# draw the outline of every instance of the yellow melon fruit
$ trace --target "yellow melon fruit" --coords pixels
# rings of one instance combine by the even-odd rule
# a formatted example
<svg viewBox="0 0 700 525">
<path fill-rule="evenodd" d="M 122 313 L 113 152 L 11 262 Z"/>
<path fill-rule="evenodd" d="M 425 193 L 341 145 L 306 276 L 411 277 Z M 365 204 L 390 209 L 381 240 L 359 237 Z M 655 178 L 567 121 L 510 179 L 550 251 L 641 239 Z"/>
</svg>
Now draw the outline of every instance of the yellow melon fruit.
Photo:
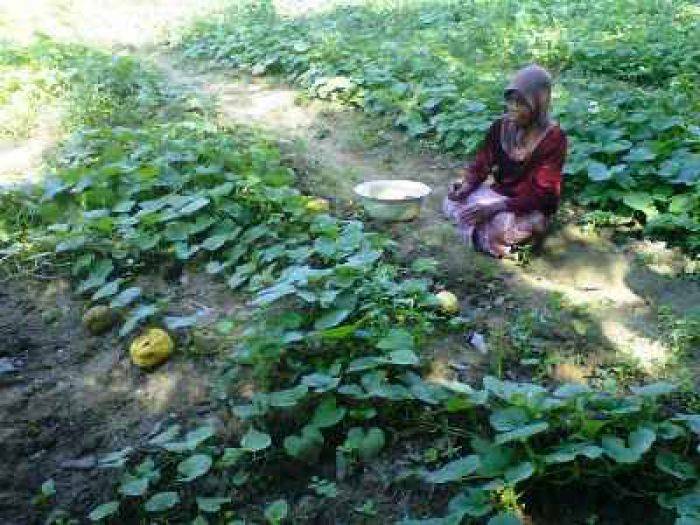
<svg viewBox="0 0 700 525">
<path fill-rule="evenodd" d="M 445 313 L 449 314 L 453 314 L 458 312 L 460 308 L 459 302 L 457 297 L 451 292 L 444 290 L 435 295 L 439 303 L 440 310 Z"/>
<path fill-rule="evenodd" d="M 318 197 L 308 199 L 305 205 L 306 210 L 314 213 L 318 213 L 325 212 L 329 211 L 330 205 L 329 201 L 326 199 Z"/>
<path fill-rule="evenodd" d="M 140 367 L 147 368 L 151 368 L 159 365 L 168 360 L 173 350 L 174 346 L 173 340 L 167 332 L 158 328 L 152 328 L 147 330 L 141 335 L 134 339 L 130 347 L 130 356 L 134 364 Z"/>
</svg>

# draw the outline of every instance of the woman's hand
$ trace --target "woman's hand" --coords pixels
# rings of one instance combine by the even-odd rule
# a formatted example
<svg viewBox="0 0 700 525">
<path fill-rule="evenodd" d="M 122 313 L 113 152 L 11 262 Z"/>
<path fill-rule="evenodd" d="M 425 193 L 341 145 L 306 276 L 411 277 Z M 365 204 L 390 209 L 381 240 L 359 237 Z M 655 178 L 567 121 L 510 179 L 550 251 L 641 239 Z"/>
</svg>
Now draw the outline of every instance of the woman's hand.
<svg viewBox="0 0 700 525">
<path fill-rule="evenodd" d="M 469 222 L 473 224 L 479 224 L 489 220 L 498 213 L 505 211 L 506 207 L 505 200 L 487 204 L 474 204 L 467 207 L 460 213 L 460 220 L 464 222 Z"/>
<path fill-rule="evenodd" d="M 448 199 L 455 201 L 466 199 L 469 195 L 471 191 L 470 185 L 463 181 L 455 181 L 450 187 L 448 191 Z"/>
</svg>

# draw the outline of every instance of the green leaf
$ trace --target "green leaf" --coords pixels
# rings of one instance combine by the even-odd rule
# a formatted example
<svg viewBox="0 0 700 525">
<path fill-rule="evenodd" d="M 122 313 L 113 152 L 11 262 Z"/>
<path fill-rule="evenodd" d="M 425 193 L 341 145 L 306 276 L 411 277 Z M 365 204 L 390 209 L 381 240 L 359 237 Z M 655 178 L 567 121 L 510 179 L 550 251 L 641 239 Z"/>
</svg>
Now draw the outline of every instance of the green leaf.
<svg viewBox="0 0 700 525">
<path fill-rule="evenodd" d="M 181 215 L 189 215 L 198 211 L 208 205 L 210 201 L 207 197 L 200 197 L 193 200 L 186 205 L 177 212 Z"/>
<path fill-rule="evenodd" d="M 93 295 L 91 299 L 93 301 L 98 301 L 107 297 L 110 297 L 114 295 L 118 292 L 119 288 L 124 281 L 122 278 L 118 278 L 104 285 L 96 291 Z"/>
<path fill-rule="evenodd" d="M 504 479 L 508 484 L 515 485 L 520 482 L 530 478 L 535 472 L 535 468 L 533 464 L 529 462 L 523 462 L 513 467 L 507 469 L 504 473 Z"/>
<path fill-rule="evenodd" d="M 696 489 L 682 496 L 675 498 L 674 502 L 676 510 L 679 514 L 697 517 L 700 516 L 700 492 Z"/>
<path fill-rule="evenodd" d="M 239 462 L 246 455 L 246 451 L 240 448 L 230 447 L 224 448 L 224 453 L 218 461 L 218 467 L 225 468 L 233 466 Z"/>
<path fill-rule="evenodd" d="M 502 381 L 492 376 L 486 376 L 483 380 L 484 388 L 503 400 L 511 403 L 515 400 L 523 402 L 529 406 L 540 407 L 542 399 L 548 394 L 547 390 L 539 385 L 528 383 L 519 383 L 508 381 Z"/>
<path fill-rule="evenodd" d="M 132 331 L 144 320 L 157 313 L 157 307 L 154 305 L 143 305 L 133 310 L 122 326 L 119 333 L 120 337 L 123 337 L 127 335 Z"/>
<path fill-rule="evenodd" d="M 198 322 L 199 317 L 196 314 L 191 316 L 184 316 L 180 317 L 172 316 L 166 316 L 163 320 L 166 327 L 170 330 L 175 330 L 195 326 Z"/>
<path fill-rule="evenodd" d="M 631 432 L 628 439 L 629 447 L 626 446 L 623 440 L 617 437 L 608 435 L 602 437 L 601 442 L 604 453 L 613 460 L 619 463 L 634 463 L 640 460 L 642 455 L 649 450 L 655 439 L 655 433 L 649 429 L 645 428 L 639 428 L 638 430 Z"/>
<path fill-rule="evenodd" d="M 273 187 L 281 187 L 288 186 L 294 182 L 294 173 L 291 169 L 283 168 L 279 168 L 279 169 L 268 171 L 263 174 L 263 180 L 266 185 Z"/>
<path fill-rule="evenodd" d="M 311 44 L 307 42 L 299 40 L 293 43 L 293 50 L 297 53 L 306 53 L 310 48 L 311 50 Z"/>
<path fill-rule="evenodd" d="M 512 431 L 503 433 L 497 434 L 494 442 L 499 445 L 514 441 L 524 441 L 528 438 L 539 433 L 544 432 L 549 429 L 549 424 L 546 422 L 538 422 L 520 427 Z"/>
<path fill-rule="evenodd" d="M 503 409 L 497 410 L 492 413 L 489 418 L 489 422 L 494 429 L 499 432 L 510 432 L 526 425 L 532 420 L 524 409 L 516 407 L 509 407 Z"/>
<path fill-rule="evenodd" d="M 375 251 L 364 251 L 352 256 L 347 259 L 347 265 L 354 267 L 360 268 L 367 269 L 371 268 L 372 264 L 378 260 L 381 256 L 381 252 Z"/>
<path fill-rule="evenodd" d="M 317 330 L 323 330 L 335 327 L 344 321 L 353 311 L 349 309 L 344 309 L 340 308 L 326 313 L 317 319 L 314 324 L 314 328 Z"/>
<path fill-rule="evenodd" d="M 638 192 L 632 192 L 624 195 L 623 200 L 624 204 L 635 210 L 642 211 L 647 215 L 652 216 L 658 213 L 658 211 L 655 207 L 653 198 L 649 194 Z"/>
<path fill-rule="evenodd" d="M 632 145 L 632 143 L 626 140 L 617 141 L 604 143 L 602 148 L 603 152 L 611 154 L 619 153 L 629 150 Z"/>
<path fill-rule="evenodd" d="M 678 195 L 674 195 L 671 199 L 669 206 L 668 211 L 673 214 L 682 214 L 686 211 L 691 208 L 693 200 L 692 196 L 688 194 L 682 194 Z"/>
<path fill-rule="evenodd" d="M 79 236 L 75 236 L 65 240 L 57 244 L 55 249 L 56 253 L 60 253 L 68 251 L 74 251 L 79 249 L 83 247 L 87 242 L 87 238 L 81 235 Z"/>
<path fill-rule="evenodd" d="M 308 394 L 308 387 L 305 385 L 298 385 L 298 386 L 285 390 L 273 392 L 269 395 L 270 406 L 282 408 L 294 406 Z"/>
<path fill-rule="evenodd" d="M 669 421 L 663 421 L 662 423 L 658 424 L 656 428 L 657 438 L 670 441 L 687 435 L 686 429 Z"/>
<path fill-rule="evenodd" d="M 132 479 L 123 483 L 119 487 L 118 492 L 124 496 L 138 497 L 143 496 L 146 492 L 148 488 L 149 480 L 147 477 Z"/>
<path fill-rule="evenodd" d="M 127 201 L 122 201 L 116 204 L 112 209 L 113 212 L 118 213 L 127 213 L 131 211 L 136 204 L 136 201 L 130 200 L 125 200 Z"/>
<path fill-rule="evenodd" d="M 580 395 L 588 393 L 591 391 L 590 387 L 581 384 L 573 383 L 569 383 L 559 386 L 554 392 L 554 396 L 559 398 L 566 399 L 579 396 Z"/>
<path fill-rule="evenodd" d="M 390 353 L 387 358 L 381 359 L 381 362 L 394 365 L 411 366 L 416 366 L 420 364 L 420 360 L 416 354 L 412 350 L 408 349 L 403 349 L 399 350 L 395 350 Z"/>
<path fill-rule="evenodd" d="M 142 211 L 139 211 L 139 215 L 143 214 L 152 213 L 160 210 L 167 206 L 167 202 L 164 198 L 160 198 L 147 201 L 143 201 L 139 203 L 139 207 Z"/>
<path fill-rule="evenodd" d="M 374 418 L 377 414 L 377 409 L 370 407 L 365 408 L 358 408 L 349 410 L 348 414 L 350 418 L 358 420 L 368 420 Z"/>
<path fill-rule="evenodd" d="M 152 513 L 160 512 L 168 510 L 176 506 L 181 501 L 179 496 L 176 492 L 168 491 L 166 492 L 161 492 L 154 495 L 146 501 L 144 508 L 147 512 Z"/>
<path fill-rule="evenodd" d="M 212 463 L 212 459 L 209 455 L 201 454 L 196 454 L 180 462 L 177 467 L 177 471 L 180 476 L 179 481 L 188 482 L 193 480 L 207 473 L 211 467 Z"/>
<path fill-rule="evenodd" d="M 179 242 L 174 245 L 175 255 L 178 260 L 184 261 L 190 259 L 193 255 L 199 251 L 200 247 L 196 245 L 192 246 L 188 246 L 188 244 L 183 242 Z"/>
<path fill-rule="evenodd" d="M 414 339 L 411 333 L 403 329 L 391 329 L 386 336 L 381 339 L 377 344 L 377 347 L 383 350 L 389 351 L 400 350 L 414 350 Z"/>
<path fill-rule="evenodd" d="M 310 462 L 316 461 L 320 453 L 324 440 L 323 436 L 317 427 L 310 425 L 306 425 L 302 430 L 301 435 L 292 435 L 285 438 L 283 445 L 288 455 L 297 459 Z"/>
<path fill-rule="evenodd" d="M 231 479 L 231 482 L 237 487 L 242 487 L 247 483 L 250 478 L 250 474 L 246 469 L 241 468 L 241 469 L 237 471 Z"/>
<path fill-rule="evenodd" d="M 429 483 L 440 484 L 447 483 L 461 480 L 475 473 L 479 467 L 479 457 L 476 455 L 471 455 L 449 462 L 441 468 L 435 471 L 426 473 L 425 478 Z"/>
<path fill-rule="evenodd" d="M 479 457 L 480 465 L 477 472 L 480 476 L 492 478 L 501 476 L 504 470 L 513 464 L 515 460 L 515 454 L 513 449 L 508 447 L 497 446 L 488 441 L 477 438 L 473 438 L 471 442 L 472 447 Z"/>
<path fill-rule="evenodd" d="M 43 496 L 48 498 L 54 496 L 56 493 L 55 483 L 53 479 L 49 479 L 42 483 L 41 488 L 41 493 Z"/>
<path fill-rule="evenodd" d="M 210 226 L 216 222 L 216 218 L 209 215 L 200 215 L 195 218 L 194 222 L 189 225 L 190 234 L 195 235 L 209 229 Z"/>
<path fill-rule="evenodd" d="M 667 395 L 675 391 L 677 387 L 671 383 L 665 382 L 658 382 L 638 387 L 633 386 L 629 388 L 633 393 L 640 396 L 653 398 L 664 395 Z"/>
<path fill-rule="evenodd" d="M 674 523 L 674 525 L 700 525 L 700 516 L 683 515 L 678 517 Z"/>
<path fill-rule="evenodd" d="M 241 447 L 249 451 L 255 452 L 263 450 L 271 446 L 272 441 L 270 436 L 251 427 L 241 440 Z"/>
<path fill-rule="evenodd" d="M 220 233 L 209 237 L 202 242 L 202 247 L 208 251 L 213 251 L 217 250 L 223 246 L 227 242 L 231 239 L 231 233 Z"/>
<path fill-rule="evenodd" d="M 657 156 L 647 147 L 643 146 L 639 146 L 631 149 L 628 154 L 622 158 L 627 162 L 637 163 L 642 162 L 646 162 L 654 160 Z"/>
<path fill-rule="evenodd" d="M 186 241 L 190 234 L 190 228 L 188 224 L 183 222 L 169 222 L 166 226 L 164 231 L 164 235 L 165 239 L 173 242 L 182 241 Z"/>
<path fill-rule="evenodd" d="M 131 287 L 124 290 L 120 293 L 114 297 L 110 303 L 110 307 L 116 309 L 120 308 L 124 308 L 134 302 L 137 298 L 141 296 L 142 291 L 140 287 Z"/>
<path fill-rule="evenodd" d="M 321 402 L 315 410 L 311 425 L 321 428 L 331 427 L 337 425 L 345 416 L 347 409 L 343 407 L 337 407 L 335 397 L 328 397 Z"/>
<path fill-rule="evenodd" d="M 658 469 L 682 481 L 694 480 L 698 478 L 696 467 L 691 463 L 684 460 L 682 456 L 671 452 L 662 451 L 655 457 L 655 463 Z"/>
<path fill-rule="evenodd" d="M 228 335 L 232 333 L 236 326 L 233 320 L 228 319 L 224 319 L 219 321 L 215 324 L 215 328 L 216 332 L 220 335 Z"/>
<path fill-rule="evenodd" d="M 416 273 L 422 274 L 423 273 L 433 275 L 437 273 L 439 265 L 439 263 L 436 259 L 430 258 L 421 257 L 414 260 L 411 265 L 411 270 Z"/>
<path fill-rule="evenodd" d="M 655 432 L 649 428 L 641 427 L 638 429 L 630 433 L 629 438 L 629 442 L 630 448 L 640 455 L 646 453 L 652 446 L 656 438 Z"/>
<path fill-rule="evenodd" d="M 151 457 L 147 456 L 134 470 L 136 476 L 149 478 L 149 482 L 150 481 L 159 479 L 160 474 L 159 470 L 155 468 L 155 463 Z"/>
<path fill-rule="evenodd" d="M 77 290 L 78 293 L 83 293 L 92 289 L 102 286 L 114 269 L 114 263 L 109 259 L 103 259 L 94 265 L 90 272 L 87 279 L 80 283 Z"/>
<path fill-rule="evenodd" d="M 191 450 L 193 450 L 202 443 L 209 439 L 210 437 L 214 436 L 215 432 L 214 428 L 210 425 L 203 425 L 189 432 L 185 436 L 185 442 L 187 443 Z"/>
<path fill-rule="evenodd" d="M 349 373 L 362 371 L 374 369 L 381 363 L 381 359 L 376 357 L 362 357 L 354 360 L 349 363 L 346 371 Z"/>
<path fill-rule="evenodd" d="M 684 422 L 691 431 L 696 434 L 700 435 L 700 414 L 677 414 L 672 420 L 677 421 Z"/>
<path fill-rule="evenodd" d="M 247 281 L 255 270 L 255 265 L 251 263 L 241 265 L 237 268 L 235 273 L 230 277 L 228 281 L 228 285 L 230 288 L 235 290 Z"/>
<path fill-rule="evenodd" d="M 195 450 L 198 446 L 214 435 L 215 431 L 210 425 L 204 425 L 187 433 L 183 439 L 183 441 L 176 441 L 169 440 L 161 445 L 168 451 L 179 453 Z"/>
<path fill-rule="evenodd" d="M 483 490 L 469 488 L 466 493 L 459 494 L 450 500 L 448 506 L 448 510 L 450 514 L 455 513 L 461 514 L 462 516 L 467 515 L 476 518 L 482 517 L 490 513 L 493 509 L 491 502 L 491 498 L 488 492 Z"/>
<path fill-rule="evenodd" d="M 221 184 L 209 190 L 209 195 L 213 197 L 221 197 L 229 195 L 233 190 L 235 186 L 232 182 L 228 181 Z"/>
<path fill-rule="evenodd" d="M 120 503 L 117 501 L 111 501 L 100 505 L 94 509 L 89 513 L 88 517 L 91 521 L 96 522 L 106 518 L 115 514 L 118 512 Z"/>
<path fill-rule="evenodd" d="M 559 447 L 544 456 L 545 463 L 550 464 L 567 463 L 575 460 L 577 456 L 582 455 L 590 459 L 597 459 L 603 454 L 603 449 L 591 443 L 576 443 L 574 444 L 567 444 Z"/>
<path fill-rule="evenodd" d="M 302 379 L 302 383 L 317 393 L 322 393 L 327 392 L 336 388 L 340 382 L 340 378 L 327 375 L 328 374 L 314 373 L 304 376 Z"/>
<path fill-rule="evenodd" d="M 502 512 L 497 515 L 493 517 L 488 521 L 487 525 L 522 525 L 522 521 L 514 514 L 507 512 Z"/>
<path fill-rule="evenodd" d="M 448 394 L 438 385 L 424 381 L 418 376 L 404 376 L 413 378 L 409 382 L 409 388 L 411 393 L 415 398 L 428 404 L 437 405 L 446 400 L 456 399 L 455 397 Z"/>
<path fill-rule="evenodd" d="M 287 283 L 280 283 L 278 284 L 260 291 L 252 303 L 253 306 L 263 306 L 271 304 L 277 301 L 281 298 L 295 293 L 298 289 L 296 287 Z"/>
<path fill-rule="evenodd" d="M 98 466 L 101 468 L 120 468 L 124 466 L 129 456 L 133 451 L 133 447 L 127 447 L 121 450 L 116 451 L 106 455 L 98 460 Z"/>
<path fill-rule="evenodd" d="M 231 497 L 196 497 L 196 502 L 198 507 L 202 512 L 213 513 L 220 512 L 221 506 L 231 502 Z"/>
<path fill-rule="evenodd" d="M 612 177 L 612 173 L 605 164 L 595 161 L 590 161 L 587 170 L 588 178 L 593 181 L 598 182 L 607 180 Z"/>
<path fill-rule="evenodd" d="M 267 522 L 273 525 L 277 525 L 281 523 L 285 520 L 289 512 L 289 507 L 286 501 L 281 499 L 270 504 L 265 508 L 264 515 Z"/>
<path fill-rule="evenodd" d="M 375 457 L 381 451 L 384 446 L 385 442 L 384 432 L 378 427 L 373 427 L 366 431 L 359 427 L 353 427 L 348 431 L 348 435 L 343 447 L 348 450 L 356 450 L 363 461 L 367 461 Z"/>
</svg>

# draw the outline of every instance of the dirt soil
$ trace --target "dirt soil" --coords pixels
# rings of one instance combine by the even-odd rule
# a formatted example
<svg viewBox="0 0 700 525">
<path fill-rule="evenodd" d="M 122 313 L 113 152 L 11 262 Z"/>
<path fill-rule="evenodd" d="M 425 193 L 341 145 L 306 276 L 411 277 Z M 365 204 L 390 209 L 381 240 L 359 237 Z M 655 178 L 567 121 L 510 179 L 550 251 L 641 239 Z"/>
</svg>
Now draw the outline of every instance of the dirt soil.
<svg viewBox="0 0 700 525">
<path fill-rule="evenodd" d="M 210 420 L 220 427 L 221 422 L 211 407 L 210 384 L 218 363 L 227 350 L 202 331 L 189 336 L 178 334 L 178 349 L 170 362 L 148 374 L 131 364 L 123 341 L 114 332 L 94 338 L 80 325 L 85 302 L 74 297 L 67 281 L 56 280 L 42 283 L 24 281 L 4 283 L 0 290 L 0 395 L 0 461 L 6 466 L 0 474 L 0 522 L 9 525 L 40 523 L 47 510 L 32 505 L 31 500 L 45 480 L 54 479 L 57 497 L 51 502 L 53 507 L 68 509 L 82 516 L 109 492 L 113 478 L 112 471 L 96 468 L 98 458 L 110 452 L 137 445 L 172 421 Z M 214 283 L 199 275 L 185 276 L 175 286 L 155 276 L 151 278 L 153 290 L 168 287 L 174 314 L 190 315 L 196 311 L 210 316 L 210 321 L 223 318 L 238 319 L 241 305 L 223 283 Z"/>
</svg>

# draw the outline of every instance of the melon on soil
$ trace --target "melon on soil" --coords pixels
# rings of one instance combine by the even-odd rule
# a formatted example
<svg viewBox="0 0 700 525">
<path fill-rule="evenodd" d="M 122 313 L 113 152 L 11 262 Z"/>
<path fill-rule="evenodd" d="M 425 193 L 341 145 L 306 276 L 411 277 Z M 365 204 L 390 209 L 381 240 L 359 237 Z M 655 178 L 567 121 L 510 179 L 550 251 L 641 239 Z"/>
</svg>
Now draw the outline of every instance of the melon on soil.
<svg viewBox="0 0 700 525">
<path fill-rule="evenodd" d="M 453 314 L 459 311 L 459 307 L 460 309 L 458 298 L 451 292 L 445 290 L 438 293 L 436 297 L 438 300 L 440 308 L 444 313 Z"/>
<path fill-rule="evenodd" d="M 152 368 L 161 364 L 169 359 L 174 347 L 174 342 L 167 332 L 158 328 L 152 328 L 135 338 L 130 347 L 130 356 L 133 363 L 142 368 Z"/>
</svg>

